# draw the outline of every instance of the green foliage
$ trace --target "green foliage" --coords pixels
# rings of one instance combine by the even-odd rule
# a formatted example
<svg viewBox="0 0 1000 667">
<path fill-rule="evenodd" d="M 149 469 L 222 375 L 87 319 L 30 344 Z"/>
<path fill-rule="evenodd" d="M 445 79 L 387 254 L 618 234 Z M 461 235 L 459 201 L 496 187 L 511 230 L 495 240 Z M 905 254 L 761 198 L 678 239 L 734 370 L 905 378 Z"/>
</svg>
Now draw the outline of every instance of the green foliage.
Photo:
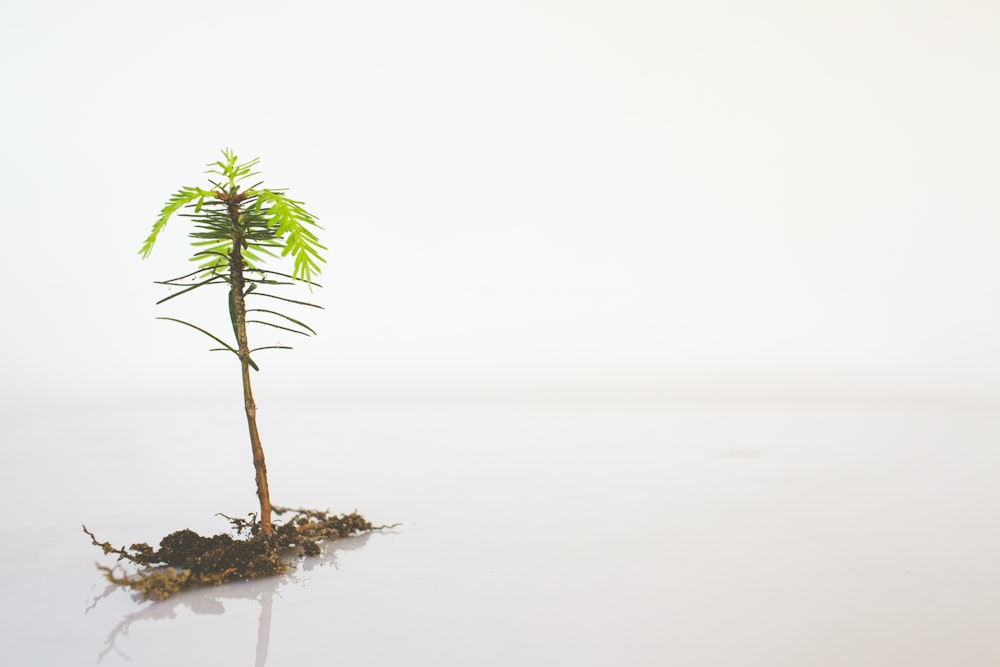
<svg viewBox="0 0 1000 667">
<path fill-rule="evenodd" d="M 255 269 L 264 255 L 274 257 L 276 249 L 283 256 L 291 255 L 294 263 L 292 277 L 312 284 L 312 278 L 321 272 L 320 263 L 326 262 L 319 252 L 326 249 L 319 241 L 312 228 L 320 229 L 316 217 L 303 208 L 302 202 L 288 198 L 282 189 L 257 189 L 260 183 L 240 191 L 241 182 L 260 174 L 251 170 L 260 162 L 258 158 L 239 165 L 236 154 L 227 149 L 222 151 L 225 160 L 209 164 L 210 169 L 206 173 L 222 176 L 224 181 L 208 179 L 215 190 L 184 186 L 168 200 L 139 252 L 145 258 L 149 256 L 160 233 L 174 214 L 193 219 L 195 230 L 189 234 L 196 251 L 191 260 L 201 262 L 200 267 L 209 271 L 216 269 L 224 270 L 236 238 L 242 239 L 247 269 Z M 239 224 L 235 226 L 229 214 L 231 204 L 237 204 L 240 213 Z M 183 208 L 193 209 L 193 213 L 177 213 Z"/>
<path fill-rule="evenodd" d="M 276 226 L 275 235 L 286 242 L 280 254 L 284 256 L 291 254 L 294 258 L 294 276 L 300 276 L 308 280 L 312 275 L 321 272 L 317 262 L 325 262 L 318 252 L 324 248 L 306 224 L 316 226 L 316 219 L 301 206 L 302 202 L 289 199 L 279 191 L 263 190 L 256 193 L 255 215 L 261 215 L 262 211 L 269 226 Z"/>
<path fill-rule="evenodd" d="M 139 252 L 145 258 L 149 256 L 159 234 L 165 226 L 169 218 L 181 208 L 197 199 L 199 209 L 205 196 L 212 196 L 210 192 L 198 188 L 184 187 L 172 196 L 164 206 L 148 237 Z"/>
<path fill-rule="evenodd" d="M 209 164 L 206 173 L 215 176 L 207 179 L 212 189 L 184 186 L 167 201 L 138 253 L 144 258 L 149 256 L 160 234 L 173 215 L 191 220 L 190 238 L 194 252 L 190 259 L 199 265 L 196 271 L 158 283 L 180 289 L 157 303 L 163 303 L 208 285 L 221 284 L 230 287 L 229 307 L 234 333 L 238 339 L 236 304 L 251 296 L 260 296 L 298 305 L 319 308 L 315 304 L 282 297 L 257 290 L 303 282 L 311 288 L 319 285 L 312 279 L 321 272 L 323 246 L 314 231 L 320 229 L 316 217 L 305 209 L 302 202 L 288 198 L 282 189 L 261 188 L 262 182 L 245 188 L 243 183 L 260 174 L 253 169 L 260 162 L 256 158 L 241 164 L 235 153 L 225 148 L 222 152 L 223 159 Z M 260 319 L 247 320 L 245 324 L 256 324 L 309 336 L 316 332 L 297 318 L 272 310 L 248 307 L 245 312 L 260 313 Z M 238 349 L 200 327 L 176 318 L 160 318 L 175 321 L 202 332 L 223 346 L 216 349 L 241 355 Z M 292 263 L 291 274 L 262 268 L 265 260 L 291 257 Z M 242 285 L 241 299 L 234 299 L 234 284 Z M 282 344 L 255 349 L 290 349 Z M 257 370 L 257 365 L 247 356 L 250 366 Z M 281 318 L 275 322 L 266 318 L 270 316 Z M 234 258 L 240 266 L 233 266 Z"/>
</svg>

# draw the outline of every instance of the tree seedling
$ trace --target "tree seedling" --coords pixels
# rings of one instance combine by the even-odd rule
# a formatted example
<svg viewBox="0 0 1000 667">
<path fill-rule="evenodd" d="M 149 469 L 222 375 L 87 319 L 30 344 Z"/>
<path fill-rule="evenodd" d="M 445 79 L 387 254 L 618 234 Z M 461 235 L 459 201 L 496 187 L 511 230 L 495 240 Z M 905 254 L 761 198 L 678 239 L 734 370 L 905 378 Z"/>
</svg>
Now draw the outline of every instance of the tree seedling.
<svg viewBox="0 0 1000 667">
<path fill-rule="evenodd" d="M 263 349 L 291 349 L 283 344 L 250 349 L 247 331 L 247 323 L 264 325 L 306 336 L 316 334 L 314 330 L 299 320 L 277 311 L 263 308 L 247 308 L 248 298 L 263 299 L 319 308 L 316 304 L 281 297 L 270 293 L 273 288 L 303 282 L 313 287 L 312 277 L 320 272 L 319 262 L 325 262 L 319 251 L 324 250 L 313 230 L 318 227 L 315 217 L 304 209 L 301 202 L 290 199 L 280 190 L 261 188 L 262 183 L 242 188 L 243 181 L 260 174 L 253 170 L 259 159 L 240 164 L 235 154 L 225 149 L 224 159 L 210 165 L 209 173 L 221 178 L 208 180 L 214 188 L 183 187 L 168 200 L 139 252 L 145 258 L 149 256 L 157 239 L 171 217 L 183 208 L 192 208 L 193 212 L 179 214 L 192 219 L 194 230 L 189 233 L 195 251 L 191 259 L 200 265 L 195 271 L 158 283 L 183 289 L 158 301 L 158 305 L 207 286 L 222 285 L 228 287 L 228 308 L 235 344 L 231 344 L 202 328 L 180 319 L 163 317 L 201 332 L 219 344 L 213 351 L 229 351 L 237 357 L 241 366 L 243 394 L 260 508 L 260 528 L 266 534 L 272 533 L 271 509 L 265 459 L 256 421 L 256 407 L 252 393 L 250 369 L 260 370 L 251 355 Z M 276 257 L 276 252 L 295 259 L 291 275 L 261 268 L 263 257 Z"/>
<path fill-rule="evenodd" d="M 194 271 L 158 283 L 178 290 L 156 303 L 161 304 L 208 286 L 226 287 L 228 315 L 232 328 L 232 343 L 198 325 L 173 317 L 159 318 L 182 324 L 211 338 L 217 346 L 210 349 L 234 354 L 240 363 L 244 403 L 260 510 L 254 521 L 228 518 L 237 533 L 247 538 L 238 540 L 224 534 L 207 539 L 187 529 L 164 537 L 159 550 L 138 543 L 125 550 L 100 541 L 84 527 L 94 544 L 124 560 L 147 569 L 132 576 L 116 574 L 111 568 L 101 568 L 112 582 L 133 587 L 145 597 L 163 598 L 189 587 L 276 574 L 286 569 L 278 552 L 291 547 L 301 547 L 305 554 L 319 553 L 316 542 L 374 529 L 372 525 L 357 514 L 337 516 L 314 510 L 291 510 L 271 506 L 265 458 L 256 420 L 256 408 L 251 385 L 251 370 L 259 371 L 254 355 L 263 350 L 292 348 L 281 344 L 250 347 L 248 325 L 269 327 L 304 336 L 316 335 L 306 323 L 277 309 L 290 307 L 321 308 L 316 304 L 275 294 L 276 289 L 300 284 L 320 288 L 313 278 L 320 273 L 324 247 L 317 238 L 318 220 L 297 201 L 285 196 L 284 190 L 263 188 L 261 181 L 247 187 L 245 183 L 256 176 L 257 158 L 241 164 L 231 150 L 222 150 L 223 159 L 208 165 L 210 188 L 184 186 L 167 201 L 140 250 L 143 259 L 149 256 L 161 232 L 174 215 L 191 219 Z M 266 259 L 292 258 L 290 273 L 264 268 Z M 272 520 L 272 513 L 291 512 L 292 518 L 276 527 Z"/>
</svg>

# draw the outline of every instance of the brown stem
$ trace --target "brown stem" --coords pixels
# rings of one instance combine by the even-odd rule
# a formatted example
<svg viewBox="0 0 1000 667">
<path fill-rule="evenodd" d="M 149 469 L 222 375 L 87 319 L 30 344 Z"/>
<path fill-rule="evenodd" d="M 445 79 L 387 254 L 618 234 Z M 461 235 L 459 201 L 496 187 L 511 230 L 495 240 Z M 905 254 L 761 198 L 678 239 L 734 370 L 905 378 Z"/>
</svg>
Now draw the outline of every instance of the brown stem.
<svg viewBox="0 0 1000 667">
<path fill-rule="evenodd" d="M 235 332 L 238 345 L 238 352 L 241 364 L 244 400 L 254 463 L 258 498 L 260 502 L 260 512 L 261 530 L 266 534 L 272 533 L 271 510 L 265 459 L 256 423 L 256 406 L 253 398 L 250 377 L 250 355 L 246 327 L 245 285 L 242 254 L 243 230 L 240 218 L 239 199 L 234 188 L 227 198 L 228 202 L 228 210 L 232 223 L 233 248 L 230 263 L 231 286 L 230 293 Z"/>
</svg>

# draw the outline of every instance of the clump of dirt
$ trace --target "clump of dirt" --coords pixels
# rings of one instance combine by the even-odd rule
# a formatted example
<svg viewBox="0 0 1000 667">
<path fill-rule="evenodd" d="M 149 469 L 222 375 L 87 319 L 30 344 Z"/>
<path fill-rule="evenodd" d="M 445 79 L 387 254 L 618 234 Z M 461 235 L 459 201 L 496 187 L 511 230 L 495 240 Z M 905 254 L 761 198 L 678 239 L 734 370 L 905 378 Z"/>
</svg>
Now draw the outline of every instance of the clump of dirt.
<svg viewBox="0 0 1000 667">
<path fill-rule="evenodd" d="M 320 554 L 319 543 L 385 527 L 373 525 L 359 514 L 332 515 L 323 511 L 274 507 L 274 515 L 292 514 L 286 522 L 275 524 L 272 534 L 264 534 L 256 521 L 227 517 L 237 537 L 222 533 L 208 538 L 186 528 L 163 537 L 157 550 L 144 543 L 133 544 L 128 549 L 114 547 L 108 542 L 100 542 L 84 525 L 83 530 L 104 553 L 117 555 L 119 562 L 125 561 L 139 568 L 134 574 L 116 572 L 118 568 L 97 565 L 110 582 L 133 589 L 145 599 L 165 599 L 179 592 L 201 586 L 213 586 L 235 581 L 278 575 L 289 569 L 288 557 L 296 550 L 309 557 Z"/>
</svg>

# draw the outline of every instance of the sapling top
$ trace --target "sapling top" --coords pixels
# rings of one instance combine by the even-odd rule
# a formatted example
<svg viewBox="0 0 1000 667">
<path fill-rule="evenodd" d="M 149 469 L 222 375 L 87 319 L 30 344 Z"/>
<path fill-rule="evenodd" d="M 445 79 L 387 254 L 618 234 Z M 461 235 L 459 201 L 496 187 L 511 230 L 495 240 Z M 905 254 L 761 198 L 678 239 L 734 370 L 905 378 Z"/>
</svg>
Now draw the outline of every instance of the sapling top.
<svg viewBox="0 0 1000 667">
<path fill-rule="evenodd" d="M 185 186 L 173 195 L 164 206 L 140 252 L 144 259 L 149 256 L 159 234 L 174 214 L 191 219 L 193 230 L 189 233 L 195 251 L 190 259 L 199 265 L 195 271 L 157 284 L 183 288 L 156 303 L 162 303 L 209 285 L 228 285 L 228 308 L 235 344 L 227 343 L 223 338 L 189 322 L 169 317 L 160 318 L 186 325 L 208 336 L 221 346 L 212 350 L 233 352 L 241 364 L 243 392 L 260 505 L 260 529 L 265 533 L 272 532 L 271 509 L 264 455 L 256 423 L 256 407 L 252 393 L 249 369 L 260 370 L 252 355 L 261 349 L 292 349 L 282 344 L 251 348 L 247 337 L 247 324 L 258 324 L 306 336 L 315 334 L 314 330 L 298 319 L 273 309 L 247 307 L 247 299 L 318 308 L 315 304 L 274 295 L 271 291 L 276 287 L 304 283 L 311 287 L 324 259 L 319 252 L 324 250 L 313 230 L 320 229 L 316 218 L 302 207 L 302 203 L 288 198 L 282 189 L 265 189 L 259 182 L 246 188 L 244 182 L 260 173 L 253 170 L 260 160 L 256 159 L 240 164 L 232 150 L 222 150 L 223 160 L 208 164 L 211 189 Z M 285 273 L 262 268 L 265 258 L 290 257 L 293 261 L 291 272 Z"/>
</svg>

